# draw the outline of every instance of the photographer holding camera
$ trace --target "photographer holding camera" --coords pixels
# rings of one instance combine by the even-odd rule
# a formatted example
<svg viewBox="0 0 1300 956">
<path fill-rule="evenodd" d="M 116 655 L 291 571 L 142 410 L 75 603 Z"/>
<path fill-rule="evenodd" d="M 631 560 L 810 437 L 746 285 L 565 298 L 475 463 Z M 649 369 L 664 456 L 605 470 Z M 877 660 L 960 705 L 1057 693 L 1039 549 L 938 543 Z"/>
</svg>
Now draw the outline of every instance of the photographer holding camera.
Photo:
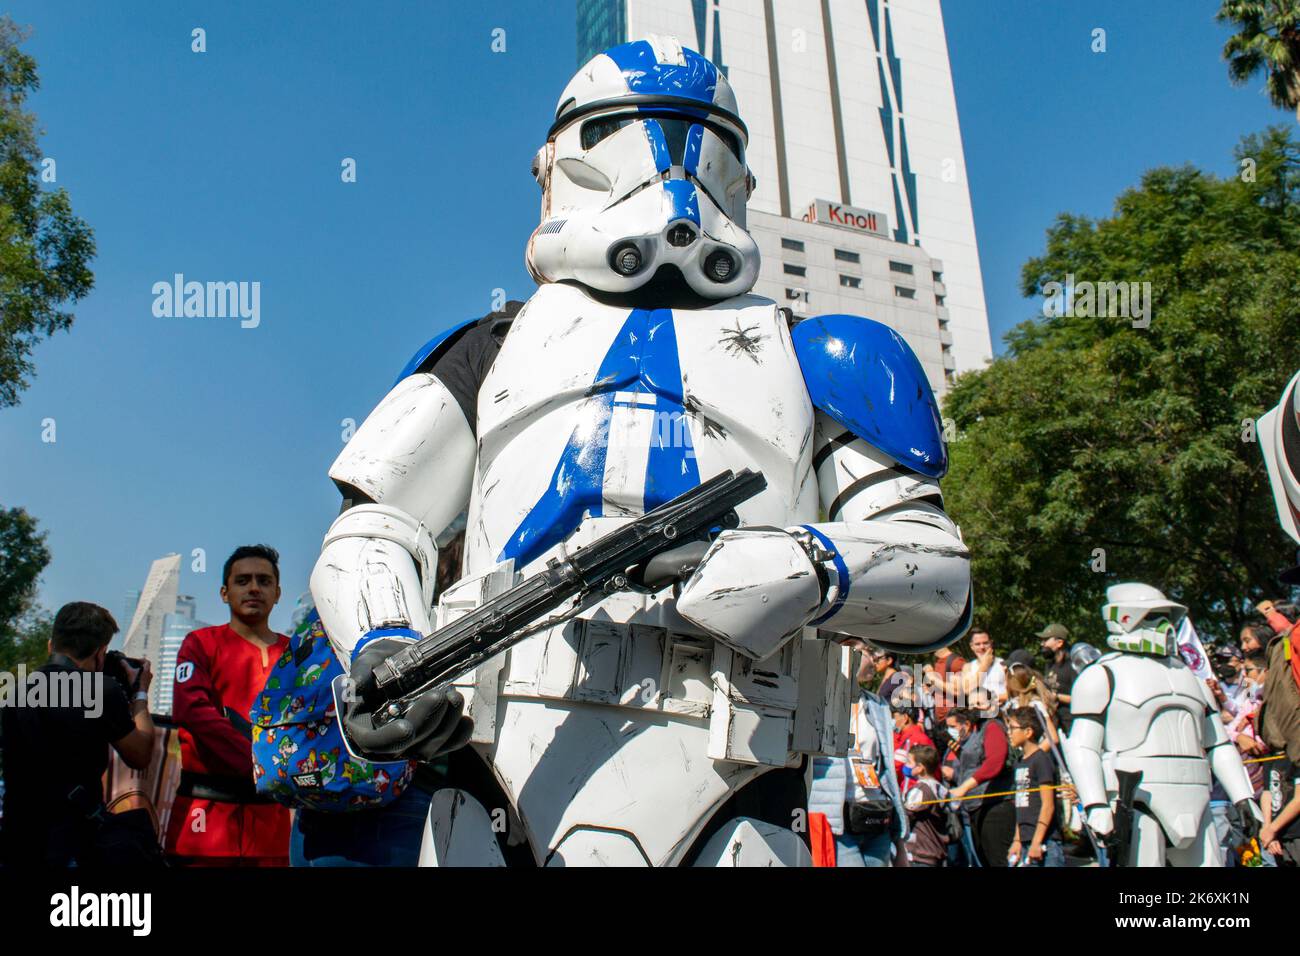
<svg viewBox="0 0 1300 956">
<path fill-rule="evenodd" d="M 109 763 L 110 745 L 132 769 L 146 769 L 152 758 L 155 732 L 146 700 L 153 673 L 148 661 L 134 661 L 106 648 L 119 627 L 107 609 L 84 601 L 63 606 L 53 619 L 49 661 L 30 675 L 17 702 L 0 710 L 0 739 L 4 754 L 5 793 L 3 827 L 0 831 L 0 859 L 7 865 L 82 866 L 155 863 L 161 858 L 151 821 L 106 812 L 101 781 Z"/>
</svg>

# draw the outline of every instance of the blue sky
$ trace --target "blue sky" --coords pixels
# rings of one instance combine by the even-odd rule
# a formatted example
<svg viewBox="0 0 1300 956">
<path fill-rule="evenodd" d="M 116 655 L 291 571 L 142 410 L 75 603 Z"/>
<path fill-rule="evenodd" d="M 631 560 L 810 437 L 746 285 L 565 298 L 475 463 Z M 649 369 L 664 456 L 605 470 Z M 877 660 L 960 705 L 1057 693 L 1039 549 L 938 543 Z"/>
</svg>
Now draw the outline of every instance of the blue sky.
<svg viewBox="0 0 1300 956">
<path fill-rule="evenodd" d="M 538 189 L 527 171 L 559 92 L 576 66 L 572 5 L 486 0 L 480 3 L 132 3 L 129 12 L 94 2 L 10 0 L 7 12 L 36 31 L 27 48 L 38 58 L 43 89 L 32 99 L 62 186 L 97 234 L 96 290 L 76 308 L 76 325 L 36 350 L 37 377 L 18 408 L 0 411 L 0 505 L 27 507 L 47 532 L 53 559 L 42 580 L 41 601 L 52 608 L 73 599 L 94 600 L 119 614 L 126 592 L 140 587 L 151 560 L 169 551 L 184 554 L 181 589 L 198 597 L 200 617 L 226 620 L 218 595 L 221 561 L 237 544 L 264 541 L 280 548 L 286 597 L 272 623 L 284 628 L 339 501 L 325 471 L 343 444 L 344 419 L 362 420 L 415 349 L 440 327 L 488 311 L 495 288 L 525 299 L 533 287 L 523 266 L 523 247 L 538 215 Z M 1239 136 L 1293 118 L 1269 106 L 1259 83 L 1233 89 L 1218 55 L 1227 32 L 1213 23 L 1214 0 L 947 0 L 944 5 L 993 338 L 1034 312 L 1018 293 L 1019 267 L 1042 248 L 1044 230 L 1061 210 L 1104 216 L 1116 196 L 1151 166 L 1189 162 L 1226 175 Z M 260 325 L 242 329 L 237 318 L 155 318 L 152 287 L 177 273 L 194 280 L 260 282 Z M 1107 53 L 1091 53 L 1091 30 L 1107 30 Z M 207 53 L 190 52 L 193 28 L 206 29 Z M 344 158 L 356 159 L 357 182 L 339 178 Z M 189 568 L 196 547 L 207 553 L 206 573 Z M 505 53 L 490 49 L 496 28 L 505 30 Z M 46 419 L 54 419 L 56 442 L 41 440 Z"/>
</svg>

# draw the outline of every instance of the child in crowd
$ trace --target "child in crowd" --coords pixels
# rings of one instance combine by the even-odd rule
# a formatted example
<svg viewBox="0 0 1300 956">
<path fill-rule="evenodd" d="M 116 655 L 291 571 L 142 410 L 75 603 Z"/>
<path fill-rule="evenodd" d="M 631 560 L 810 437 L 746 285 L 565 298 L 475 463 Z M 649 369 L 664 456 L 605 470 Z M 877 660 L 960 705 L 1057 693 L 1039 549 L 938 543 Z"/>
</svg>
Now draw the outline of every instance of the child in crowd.
<svg viewBox="0 0 1300 956">
<path fill-rule="evenodd" d="M 947 787 L 938 780 L 940 763 L 937 748 L 924 744 L 917 744 L 908 751 L 906 758 L 913 784 L 906 794 L 905 803 L 910 831 L 906 846 L 911 866 L 934 867 L 943 865 L 947 855 L 947 837 L 945 801 L 947 797 Z"/>
<path fill-rule="evenodd" d="M 1064 851 L 1060 826 L 1056 814 L 1056 787 L 1059 781 L 1056 767 L 1043 741 L 1044 727 L 1037 711 L 1029 706 L 1011 711 L 1009 716 L 1008 729 L 1011 746 L 1020 749 L 1022 756 L 1014 768 L 1016 835 L 1008 855 L 1008 865 L 1064 867 Z"/>
</svg>

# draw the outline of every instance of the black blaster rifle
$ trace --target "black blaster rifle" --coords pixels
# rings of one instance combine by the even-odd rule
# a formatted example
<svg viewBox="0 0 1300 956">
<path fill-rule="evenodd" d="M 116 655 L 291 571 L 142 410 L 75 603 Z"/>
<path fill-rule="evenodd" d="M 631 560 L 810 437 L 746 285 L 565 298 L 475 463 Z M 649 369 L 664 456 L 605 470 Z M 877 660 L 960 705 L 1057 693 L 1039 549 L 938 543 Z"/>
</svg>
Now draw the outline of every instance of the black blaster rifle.
<svg viewBox="0 0 1300 956">
<path fill-rule="evenodd" d="M 1132 840 L 1135 794 L 1143 776 L 1142 771 L 1116 771 L 1118 786 L 1117 808 L 1111 845 L 1108 849 L 1112 866 L 1125 867 L 1129 865 L 1129 852 Z"/>
<path fill-rule="evenodd" d="M 744 468 L 738 473 L 726 471 L 563 558 L 551 558 L 545 568 L 469 613 L 384 660 L 356 689 L 359 698 L 380 721 L 396 718 L 404 711 L 403 701 L 430 687 L 446 684 L 531 634 L 527 627 L 571 599 L 597 599 L 618 591 L 637 589 L 653 592 L 688 571 L 686 554 L 698 564 L 713 528 L 736 528 L 740 522 L 734 508 L 767 487 L 763 475 Z"/>
</svg>

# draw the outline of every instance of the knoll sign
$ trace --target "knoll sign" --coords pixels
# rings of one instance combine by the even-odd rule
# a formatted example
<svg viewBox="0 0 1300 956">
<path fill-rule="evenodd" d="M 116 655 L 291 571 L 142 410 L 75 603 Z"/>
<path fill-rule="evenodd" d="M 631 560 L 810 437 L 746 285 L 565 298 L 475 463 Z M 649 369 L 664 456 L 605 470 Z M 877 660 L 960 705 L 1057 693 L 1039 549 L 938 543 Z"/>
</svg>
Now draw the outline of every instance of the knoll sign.
<svg viewBox="0 0 1300 956">
<path fill-rule="evenodd" d="M 809 207 L 803 217 L 803 221 L 829 224 L 838 226 L 858 232 L 863 232 L 889 238 L 888 219 L 886 214 L 817 198 Z"/>
</svg>

